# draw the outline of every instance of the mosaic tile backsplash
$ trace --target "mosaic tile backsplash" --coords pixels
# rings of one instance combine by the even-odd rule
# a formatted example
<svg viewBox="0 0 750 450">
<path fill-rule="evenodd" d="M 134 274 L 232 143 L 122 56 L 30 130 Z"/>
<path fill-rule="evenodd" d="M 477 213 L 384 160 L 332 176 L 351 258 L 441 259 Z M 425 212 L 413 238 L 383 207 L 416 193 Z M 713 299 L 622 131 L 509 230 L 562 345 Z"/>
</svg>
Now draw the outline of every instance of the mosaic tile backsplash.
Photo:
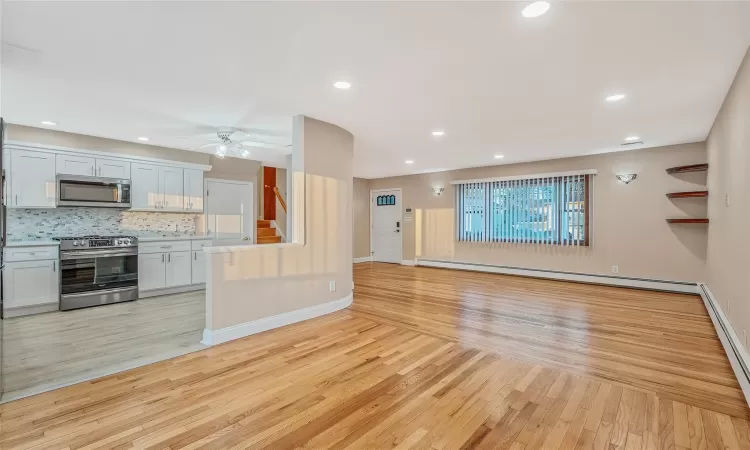
<svg viewBox="0 0 750 450">
<path fill-rule="evenodd" d="M 197 214 L 145 212 L 133 212 L 115 209 L 78 207 L 72 208 L 59 207 L 52 209 L 7 209 L 7 240 L 22 240 L 49 239 L 55 237 L 93 235 L 137 234 L 147 232 L 165 232 L 191 234 L 195 232 Z"/>
</svg>

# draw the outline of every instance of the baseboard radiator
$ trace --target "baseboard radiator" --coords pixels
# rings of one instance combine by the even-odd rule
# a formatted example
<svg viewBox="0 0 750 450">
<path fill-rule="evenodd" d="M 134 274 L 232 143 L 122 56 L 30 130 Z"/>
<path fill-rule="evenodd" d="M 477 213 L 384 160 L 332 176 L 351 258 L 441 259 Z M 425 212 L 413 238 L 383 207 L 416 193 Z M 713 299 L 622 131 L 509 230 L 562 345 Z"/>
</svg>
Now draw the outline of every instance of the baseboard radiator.
<svg viewBox="0 0 750 450">
<path fill-rule="evenodd" d="M 697 294 L 697 282 L 674 281 L 629 277 L 622 277 L 605 275 L 581 273 L 507 266 L 452 261 L 417 259 L 416 265 L 421 266 L 453 269 L 522 276 L 549 279 L 634 288 L 673 292 Z"/>
<path fill-rule="evenodd" d="M 741 341 L 731 324 L 718 303 L 716 301 L 707 285 L 699 282 L 698 287 L 699 293 L 709 314 L 727 356 L 745 397 L 746 402 L 750 405 L 750 370 L 747 368 L 750 364 L 750 358 Z"/>
</svg>

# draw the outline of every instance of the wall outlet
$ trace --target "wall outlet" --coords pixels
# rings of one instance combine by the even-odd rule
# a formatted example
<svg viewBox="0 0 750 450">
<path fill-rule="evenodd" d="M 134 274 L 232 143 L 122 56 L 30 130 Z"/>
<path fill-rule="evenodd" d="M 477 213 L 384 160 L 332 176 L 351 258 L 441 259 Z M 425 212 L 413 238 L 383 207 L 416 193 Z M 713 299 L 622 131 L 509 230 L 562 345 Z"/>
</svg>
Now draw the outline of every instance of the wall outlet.
<svg viewBox="0 0 750 450">
<path fill-rule="evenodd" d="M 617 265 L 613 265 L 612 268 L 612 273 L 617 274 L 619 273 L 619 266 Z"/>
<path fill-rule="evenodd" d="M 726 195 L 725 193 L 725 207 L 729 207 L 730 205 L 729 196 L 728 192 Z"/>
<path fill-rule="evenodd" d="M 331 292 L 335 292 L 336 288 L 336 284 L 335 280 L 333 280 L 329 282 L 329 291 Z"/>
</svg>

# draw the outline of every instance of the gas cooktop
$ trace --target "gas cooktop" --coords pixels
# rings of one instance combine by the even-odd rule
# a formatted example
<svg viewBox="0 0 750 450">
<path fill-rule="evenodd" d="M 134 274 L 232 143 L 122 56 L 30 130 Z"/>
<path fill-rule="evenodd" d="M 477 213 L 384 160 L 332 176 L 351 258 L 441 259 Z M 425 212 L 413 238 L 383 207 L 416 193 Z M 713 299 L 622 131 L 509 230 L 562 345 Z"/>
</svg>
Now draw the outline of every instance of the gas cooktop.
<svg viewBox="0 0 750 450">
<path fill-rule="evenodd" d="M 88 235 L 77 237 L 60 237 L 54 239 L 60 241 L 60 251 L 71 250 L 76 250 L 94 248 L 98 249 L 105 248 L 120 248 L 137 247 L 138 243 L 137 237 L 133 236 L 125 236 L 121 235 L 113 236 Z"/>
</svg>

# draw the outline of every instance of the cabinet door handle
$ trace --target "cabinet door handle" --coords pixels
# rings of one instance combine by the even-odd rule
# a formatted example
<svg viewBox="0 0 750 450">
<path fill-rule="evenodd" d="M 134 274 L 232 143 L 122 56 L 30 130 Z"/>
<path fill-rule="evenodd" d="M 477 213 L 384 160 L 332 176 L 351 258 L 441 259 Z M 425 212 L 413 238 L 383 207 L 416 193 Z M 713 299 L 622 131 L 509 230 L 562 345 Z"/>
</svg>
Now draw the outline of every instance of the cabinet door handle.
<svg viewBox="0 0 750 450">
<path fill-rule="evenodd" d="M 172 248 L 172 246 L 170 245 L 166 245 L 168 246 L 162 246 L 159 248 L 165 249 Z"/>
<path fill-rule="evenodd" d="M 165 256 L 163 253 L 161 256 L 161 262 L 164 263 L 165 261 Z"/>
<path fill-rule="evenodd" d="M 56 272 L 56 261 L 53 261 L 53 272 Z"/>
<path fill-rule="evenodd" d="M 15 194 L 15 204 L 17 207 L 18 203 L 18 194 Z"/>
<path fill-rule="evenodd" d="M 168 262 L 172 263 L 171 262 L 171 253 L 169 253 L 168 256 Z"/>
<path fill-rule="evenodd" d="M 194 260 L 197 261 L 197 252 L 198 251 L 194 252 Z"/>
</svg>

